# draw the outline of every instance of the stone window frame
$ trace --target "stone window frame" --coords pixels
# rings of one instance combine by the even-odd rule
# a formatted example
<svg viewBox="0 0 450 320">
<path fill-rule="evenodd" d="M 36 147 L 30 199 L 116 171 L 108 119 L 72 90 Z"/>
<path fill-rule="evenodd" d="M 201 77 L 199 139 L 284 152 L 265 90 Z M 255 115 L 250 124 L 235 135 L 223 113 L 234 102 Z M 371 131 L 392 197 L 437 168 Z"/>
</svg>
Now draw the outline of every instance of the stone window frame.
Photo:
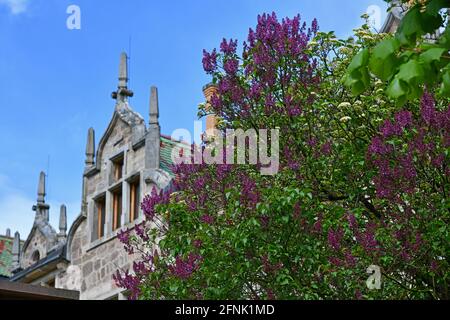
<svg viewBox="0 0 450 320">
<path fill-rule="evenodd" d="M 91 214 L 91 225 L 90 242 L 94 242 L 100 240 L 106 236 L 107 235 L 108 223 L 108 211 L 107 213 L 108 207 L 107 200 L 108 196 L 106 191 L 102 191 L 95 195 L 97 196 L 92 197 L 92 209 L 90 210 Z M 98 217 L 98 210 L 97 203 L 101 200 L 103 200 L 104 198 L 105 208 L 104 234 L 101 237 L 98 231 L 99 226 Z M 96 232 L 96 237 L 94 240 L 94 229 Z"/>
<path fill-rule="evenodd" d="M 123 181 L 121 181 L 113 185 L 109 190 L 111 197 L 111 206 L 112 232 L 121 229 L 123 225 L 125 212 L 124 211 L 124 204 L 125 202 Z M 120 194 L 120 203 L 118 200 L 118 194 Z"/>
<path fill-rule="evenodd" d="M 128 149 L 124 148 L 119 151 L 109 158 L 108 165 L 108 184 L 109 186 L 114 185 L 122 181 L 123 181 L 126 176 L 127 170 L 127 161 Z M 116 166 L 119 161 L 121 162 L 122 171 L 119 178 L 116 177 Z"/>
<path fill-rule="evenodd" d="M 99 239 L 94 239 L 91 232 L 90 241 L 86 252 L 88 252 L 116 238 L 121 230 L 127 228 L 131 228 L 138 224 L 142 223 L 144 220 L 143 210 L 139 208 L 138 216 L 134 221 L 130 221 L 130 212 L 129 208 L 130 196 L 130 184 L 138 178 L 140 185 L 140 199 L 143 200 L 144 192 L 144 177 L 143 170 L 135 171 L 128 173 L 127 167 L 130 150 L 126 148 L 123 148 L 109 158 L 107 169 L 106 177 L 108 184 L 104 189 L 96 193 L 89 202 L 90 203 L 88 211 L 91 216 L 90 221 L 92 227 L 95 221 L 95 199 L 98 199 L 104 196 L 106 200 L 106 208 L 105 235 Z M 117 189 L 122 184 L 122 208 L 121 225 L 117 230 L 113 230 L 112 201 L 113 201 L 112 192 Z M 122 179 L 118 181 L 114 181 L 112 178 L 113 165 L 113 160 L 120 158 L 123 155 L 124 162 Z"/>
<path fill-rule="evenodd" d="M 131 218 L 131 199 L 132 197 L 131 192 L 131 188 L 132 184 L 135 184 L 138 180 L 139 184 L 139 201 L 142 202 L 143 198 L 143 178 L 141 173 L 140 172 L 136 172 L 132 174 L 126 179 L 127 205 L 126 223 L 131 224 L 136 221 L 143 216 L 142 211 L 142 209 L 138 205 L 138 210 L 133 220 Z"/>
</svg>

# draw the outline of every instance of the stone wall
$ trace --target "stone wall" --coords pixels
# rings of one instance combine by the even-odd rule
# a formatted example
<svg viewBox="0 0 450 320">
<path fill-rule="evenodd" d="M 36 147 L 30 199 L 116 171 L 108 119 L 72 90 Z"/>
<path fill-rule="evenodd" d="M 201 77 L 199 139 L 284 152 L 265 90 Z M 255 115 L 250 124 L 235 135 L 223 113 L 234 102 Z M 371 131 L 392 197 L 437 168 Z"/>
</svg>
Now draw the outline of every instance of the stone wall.
<svg viewBox="0 0 450 320">
<path fill-rule="evenodd" d="M 34 253 L 38 250 L 40 257 L 40 259 L 44 258 L 47 254 L 48 248 L 47 240 L 41 232 L 37 228 L 34 234 L 27 247 L 24 248 L 23 255 L 21 259 L 21 266 L 24 270 L 29 267 L 35 263 L 32 258 Z"/>
<path fill-rule="evenodd" d="M 117 270 L 132 270 L 134 257 L 127 254 L 123 246 L 117 238 L 117 234 L 120 229 L 132 227 L 134 223 L 142 222 L 142 215 L 134 222 L 129 223 L 129 195 L 127 179 L 139 173 L 141 179 L 141 198 L 152 189 L 153 184 L 146 185 L 142 178 L 145 164 L 145 148 L 133 149 L 132 131 L 130 126 L 118 117 L 113 124 L 106 141 L 100 147 L 101 159 L 97 159 L 100 163 L 100 171 L 86 179 L 87 217 L 79 226 L 75 232 L 69 249 L 70 265 L 57 277 L 57 284 L 59 288 L 75 290 L 80 290 L 80 300 L 99 300 L 108 299 L 120 294 L 124 290 L 115 286 L 113 276 Z M 111 202 L 110 188 L 116 184 L 111 179 L 112 163 L 110 159 L 123 152 L 125 157 L 122 183 L 123 189 L 122 226 L 119 230 L 113 231 L 111 220 L 111 208 L 109 202 Z M 95 197 L 106 193 L 107 210 L 106 217 L 105 236 L 100 239 L 94 239 L 92 230 L 96 227 L 95 220 Z"/>
</svg>

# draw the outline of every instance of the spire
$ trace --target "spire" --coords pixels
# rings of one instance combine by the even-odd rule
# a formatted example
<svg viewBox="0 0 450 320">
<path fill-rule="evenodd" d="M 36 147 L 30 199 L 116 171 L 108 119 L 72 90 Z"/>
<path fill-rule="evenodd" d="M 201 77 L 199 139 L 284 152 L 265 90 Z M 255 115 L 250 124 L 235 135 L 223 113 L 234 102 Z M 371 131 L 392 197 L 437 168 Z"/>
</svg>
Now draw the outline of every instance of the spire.
<svg viewBox="0 0 450 320">
<path fill-rule="evenodd" d="M 128 59 L 127 55 L 124 51 L 123 53 L 122 51 L 120 59 L 119 72 L 119 88 L 127 88 L 128 78 L 128 63 L 127 59 Z"/>
<path fill-rule="evenodd" d="M 158 91 L 157 87 L 153 86 L 151 87 L 150 110 L 149 116 L 150 116 L 149 124 L 152 125 L 159 125 L 159 106 Z"/>
<path fill-rule="evenodd" d="M 45 189 L 45 173 L 43 172 L 40 173 L 38 188 L 38 194 L 37 203 L 40 204 L 44 204 L 45 202 L 45 194 L 46 196 Z"/>
<path fill-rule="evenodd" d="M 94 165 L 95 145 L 95 132 L 93 128 L 89 128 L 88 133 L 86 148 L 86 158 L 85 163 L 87 167 L 92 166 Z"/>
<path fill-rule="evenodd" d="M 128 86 L 128 59 L 127 55 L 124 51 L 120 56 L 119 77 L 118 89 L 117 91 L 112 93 L 112 98 L 116 100 L 117 100 L 118 103 L 123 102 L 127 102 L 128 98 L 129 97 L 133 97 L 134 93 L 130 90 L 129 90 L 127 84 Z"/>
<path fill-rule="evenodd" d="M 40 174 L 38 188 L 38 193 L 37 204 L 33 206 L 32 210 L 37 212 L 36 213 L 35 222 L 36 222 L 41 219 L 48 222 L 49 220 L 49 210 L 50 206 L 49 205 L 45 203 L 46 190 L 45 189 L 45 174 L 46 173 L 42 172 Z"/>
<path fill-rule="evenodd" d="M 59 225 L 59 229 L 60 231 L 58 235 L 59 238 L 64 238 L 66 237 L 67 225 L 67 209 L 65 205 L 61 205 L 60 212 Z"/>
<path fill-rule="evenodd" d="M 7 227 L 6 233 L 6 237 L 10 238 L 11 236 L 11 230 L 8 228 Z"/>
<path fill-rule="evenodd" d="M 12 270 L 16 270 L 20 268 L 20 250 L 21 252 L 20 243 L 20 236 L 19 232 L 16 232 L 15 235 L 13 243 L 12 251 L 13 259 Z"/>
</svg>

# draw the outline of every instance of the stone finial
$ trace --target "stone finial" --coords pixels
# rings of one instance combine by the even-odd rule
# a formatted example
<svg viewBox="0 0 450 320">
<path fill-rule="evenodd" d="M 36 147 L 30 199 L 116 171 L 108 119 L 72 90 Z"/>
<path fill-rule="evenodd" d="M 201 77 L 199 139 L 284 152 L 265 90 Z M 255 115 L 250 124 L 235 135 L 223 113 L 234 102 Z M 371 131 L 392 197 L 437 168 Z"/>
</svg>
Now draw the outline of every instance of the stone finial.
<svg viewBox="0 0 450 320">
<path fill-rule="evenodd" d="M 119 88 L 127 88 L 128 78 L 128 58 L 126 53 L 122 51 L 120 59 L 119 72 Z"/>
<path fill-rule="evenodd" d="M 128 84 L 128 59 L 127 55 L 124 51 L 121 55 L 120 59 L 119 72 L 119 80 L 118 89 L 117 91 L 112 93 L 112 98 L 117 100 L 118 103 L 123 102 L 127 102 L 128 98 L 129 97 L 133 97 L 134 93 L 130 90 L 129 90 L 127 86 Z"/>
<path fill-rule="evenodd" d="M 60 212 L 59 225 L 59 229 L 60 231 L 58 236 L 60 237 L 64 237 L 66 236 L 67 226 L 67 209 L 65 205 L 61 205 Z"/>
<path fill-rule="evenodd" d="M 153 86 L 151 87 L 150 106 L 150 110 L 149 114 L 150 118 L 149 123 L 151 125 L 159 125 L 159 106 L 158 91 L 157 87 Z"/>
<path fill-rule="evenodd" d="M 45 197 L 46 193 L 45 188 L 45 173 L 43 172 L 40 173 L 38 188 L 38 196 L 37 200 L 38 204 L 44 204 L 45 202 Z"/>
<path fill-rule="evenodd" d="M 8 229 L 6 229 L 6 237 L 10 238 L 11 236 L 11 231 L 8 227 Z"/>
<path fill-rule="evenodd" d="M 16 232 L 14 238 L 12 250 L 13 260 L 13 264 L 12 266 L 13 270 L 20 268 L 20 250 L 21 252 L 20 243 L 20 236 L 19 232 Z"/>
<path fill-rule="evenodd" d="M 88 133 L 86 148 L 86 158 L 85 162 L 86 166 L 92 166 L 94 165 L 95 147 L 95 132 L 93 128 L 89 128 Z"/>
<path fill-rule="evenodd" d="M 147 131 L 146 137 L 145 152 L 145 169 L 152 170 L 159 169 L 160 165 L 160 146 L 161 132 L 158 117 L 159 119 L 159 110 L 158 91 L 156 87 L 151 87 L 150 108 L 150 118 L 149 123 L 150 125 Z"/>
</svg>

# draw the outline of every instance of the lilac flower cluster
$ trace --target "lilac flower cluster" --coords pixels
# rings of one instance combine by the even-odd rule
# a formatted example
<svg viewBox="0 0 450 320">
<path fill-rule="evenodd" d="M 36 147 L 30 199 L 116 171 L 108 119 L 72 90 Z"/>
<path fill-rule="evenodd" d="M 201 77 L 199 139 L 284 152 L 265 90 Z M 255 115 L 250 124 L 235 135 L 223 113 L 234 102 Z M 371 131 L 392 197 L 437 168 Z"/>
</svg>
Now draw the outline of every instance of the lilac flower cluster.
<svg viewBox="0 0 450 320">
<path fill-rule="evenodd" d="M 208 214 L 205 214 L 200 217 L 200 221 L 206 224 L 210 225 L 214 224 L 215 220 L 213 216 Z"/>
<path fill-rule="evenodd" d="M 283 97 L 279 102 L 269 93 L 281 89 L 276 87 L 279 83 L 285 88 L 292 87 L 294 92 L 307 88 L 309 84 L 318 84 L 319 78 L 315 73 L 317 66 L 317 62 L 310 58 L 307 52 L 308 44 L 311 39 L 318 31 L 317 19 L 313 21 L 311 27 L 307 29 L 306 23 L 302 23 L 299 15 L 292 19 L 286 18 L 279 21 L 275 13 L 259 15 L 256 30 L 250 29 L 247 41 L 244 45 L 242 69 L 246 79 L 241 79 L 239 71 L 240 64 L 236 54 L 237 46 L 237 41 L 224 39 L 220 45 L 220 52 L 223 57 L 222 61 L 223 73 L 217 65 L 218 58 L 216 49 L 210 53 L 204 50 L 203 59 L 203 65 L 206 72 L 215 76 L 217 80 L 219 95 L 214 96 L 211 101 L 212 109 L 223 119 L 230 122 L 237 118 L 248 118 L 255 114 L 257 108 L 261 107 L 268 117 L 276 111 L 276 104 L 280 103 L 286 116 L 295 117 L 302 115 L 302 105 L 311 104 L 313 99 L 310 94 Z M 283 64 L 287 61 L 291 64 L 288 66 Z"/>
<path fill-rule="evenodd" d="M 276 273 L 284 267 L 282 266 L 284 266 L 282 262 L 277 262 L 279 263 L 273 264 L 271 263 L 267 254 L 266 254 L 261 257 L 261 260 L 264 272 L 268 274 L 272 273 Z"/>
<path fill-rule="evenodd" d="M 244 174 L 241 174 L 242 187 L 241 194 L 241 204 L 244 204 L 247 208 L 252 209 L 256 208 L 257 203 L 258 203 L 260 198 L 260 194 L 257 188 L 255 181 L 248 176 Z"/>
<path fill-rule="evenodd" d="M 344 231 L 342 228 L 338 228 L 337 230 L 330 229 L 328 232 L 328 243 L 331 248 L 336 251 L 340 250 L 341 248 L 341 243 L 344 235 Z"/>
<path fill-rule="evenodd" d="M 168 267 L 172 275 L 181 279 L 186 279 L 190 278 L 193 273 L 200 267 L 200 264 L 203 259 L 201 255 L 190 253 L 186 259 L 184 259 L 180 256 L 177 256 L 176 259 L 175 264 Z"/>
<path fill-rule="evenodd" d="M 141 291 L 140 287 L 141 281 L 139 277 L 137 276 L 131 275 L 127 270 L 123 275 L 120 271 L 116 271 L 116 272 L 113 276 L 113 280 L 114 280 L 117 287 L 128 289 L 129 293 L 128 299 L 131 300 L 137 300 Z"/>
<path fill-rule="evenodd" d="M 401 111 L 395 115 L 395 123 L 393 123 L 389 120 L 386 120 L 382 127 L 381 128 L 381 132 L 384 138 L 389 138 L 393 136 L 400 136 L 403 132 L 404 129 L 412 125 L 412 113 L 408 111 Z"/>
<path fill-rule="evenodd" d="M 394 123 L 387 119 L 380 129 L 380 135 L 373 138 L 368 149 L 368 155 L 369 163 L 377 169 L 378 173 L 374 178 L 378 198 L 393 199 L 398 198 L 401 193 L 414 193 L 418 177 L 418 166 L 428 166 L 429 161 L 435 169 L 446 170 L 443 174 L 450 173 L 449 168 L 444 168 L 445 160 L 444 149 L 449 136 L 450 122 L 450 107 L 445 111 L 440 112 L 436 110 L 434 99 L 429 93 L 424 93 L 421 102 L 421 118 L 414 120 L 411 112 L 405 110 L 396 114 Z M 403 144 L 407 144 L 407 149 L 402 149 Z"/>
<path fill-rule="evenodd" d="M 141 208 L 148 221 L 153 221 L 155 217 L 156 213 L 155 207 L 160 204 L 168 204 L 170 200 L 170 196 L 173 191 L 174 190 L 167 190 L 159 192 L 154 188 L 153 187 L 151 194 L 146 196 L 145 197 L 141 205 Z"/>
<path fill-rule="evenodd" d="M 217 70 L 217 53 L 215 49 L 210 53 L 209 53 L 205 50 L 203 50 L 203 58 L 202 62 L 204 70 L 208 73 L 210 74 Z"/>
</svg>

